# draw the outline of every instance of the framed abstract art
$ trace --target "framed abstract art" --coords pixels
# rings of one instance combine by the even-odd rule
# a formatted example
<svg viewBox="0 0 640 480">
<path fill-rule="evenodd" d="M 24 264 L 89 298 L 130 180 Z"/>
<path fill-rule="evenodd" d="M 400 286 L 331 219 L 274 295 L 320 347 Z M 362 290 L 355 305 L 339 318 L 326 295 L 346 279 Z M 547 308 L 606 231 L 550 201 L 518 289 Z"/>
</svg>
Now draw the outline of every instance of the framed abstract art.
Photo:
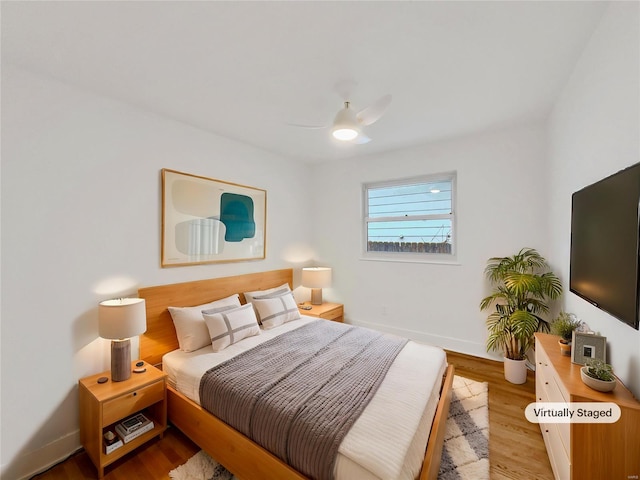
<svg viewBox="0 0 640 480">
<path fill-rule="evenodd" d="M 265 259 L 266 218 L 266 190 L 162 168 L 162 230 L 161 263 L 162 267 L 180 266 L 209 263 Z"/>
</svg>

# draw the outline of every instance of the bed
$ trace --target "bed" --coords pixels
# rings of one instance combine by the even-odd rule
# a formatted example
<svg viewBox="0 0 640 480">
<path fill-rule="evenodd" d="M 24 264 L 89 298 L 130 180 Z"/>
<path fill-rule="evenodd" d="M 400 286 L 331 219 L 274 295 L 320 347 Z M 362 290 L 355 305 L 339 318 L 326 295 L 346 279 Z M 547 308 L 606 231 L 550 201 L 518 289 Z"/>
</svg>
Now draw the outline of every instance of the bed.
<svg viewBox="0 0 640 480">
<path fill-rule="evenodd" d="M 176 332 L 168 307 L 188 307 L 224 298 L 239 292 L 242 304 L 244 300 L 243 292 L 269 289 L 286 283 L 292 288 L 294 274 L 290 268 L 221 278 L 143 288 L 139 289 L 139 296 L 147 301 L 147 331 L 140 337 L 140 354 L 142 359 L 154 365 L 162 364 L 164 358 L 167 363 L 165 370 L 169 375 L 168 400 L 168 416 L 171 423 L 182 431 L 197 444 L 241 479 L 303 479 L 307 477 L 241 433 L 210 413 L 202 407 L 194 386 L 199 382 L 199 374 L 187 369 L 187 380 L 177 376 L 184 365 L 194 363 L 202 371 L 207 370 L 205 356 L 212 356 L 211 349 L 204 348 L 194 353 L 187 355 L 180 351 Z M 421 480 L 437 478 L 450 399 L 454 368 L 445 364 L 440 373 L 444 372 L 437 380 L 436 396 L 429 401 L 434 405 L 426 420 L 429 431 L 426 447 L 422 444 L 418 446 L 420 454 L 418 461 L 421 465 L 419 476 Z M 358 478 L 353 475 L 360 467 L 346 455 L 337 461 L 337 478 Z M 366 450 L 361 453 L 369 455 L 375 450 L 376 445 L 363 446 L 348 440 L 350 435 L 358 437 L 358 433 L 349 432 L 344 443 Z M 283 331 L 299 329 L 295 321 L 285 324 Z M 362 419 L 373 418 L 366 408 L 357 424 L 367 422 Z M 327 322 L 303 317 L 300 324 Z M 386 376 L 376 395 L 385 390 Z M 258 335 L 266 341 L 271 335 Z M 244 344 L 248 347 L 256 337 L 252 340 Z M 375 471 L 370 478 L 377 478 Z M 184 384 L 192 386 L 190 391 Z M 243 340 L 236 345 L 243 345 Z"/>
</svg>

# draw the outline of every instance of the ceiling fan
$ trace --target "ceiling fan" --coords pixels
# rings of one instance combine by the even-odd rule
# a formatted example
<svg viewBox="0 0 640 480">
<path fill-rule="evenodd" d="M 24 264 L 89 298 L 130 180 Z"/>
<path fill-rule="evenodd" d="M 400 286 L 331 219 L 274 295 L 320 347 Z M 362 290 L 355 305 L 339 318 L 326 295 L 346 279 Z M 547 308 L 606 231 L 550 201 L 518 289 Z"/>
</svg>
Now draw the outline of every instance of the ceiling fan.
<svg viewBox="0 0 640 480">
<path fill-rule="evenodd" d="M 337 113 L 331 126 L 331 132 L 333 137 L 340 141 L 361 144 L 367 143 L 371 141 L 369 137 L 363 133 L 363 127 L 373 124 L 381 118 L 390 104 L 392 99 L 391 95 L 387 94 L 377 100 L 366 108 L 356 112 L 352 107 L 350 101 L 344 101 L 344 107 Z M 321 126 L 317 126 L 299 125 L 293 124 L 293 126 L 316 129 L 321 128 L 327 128 L 327 125 Z"/>
</svg>

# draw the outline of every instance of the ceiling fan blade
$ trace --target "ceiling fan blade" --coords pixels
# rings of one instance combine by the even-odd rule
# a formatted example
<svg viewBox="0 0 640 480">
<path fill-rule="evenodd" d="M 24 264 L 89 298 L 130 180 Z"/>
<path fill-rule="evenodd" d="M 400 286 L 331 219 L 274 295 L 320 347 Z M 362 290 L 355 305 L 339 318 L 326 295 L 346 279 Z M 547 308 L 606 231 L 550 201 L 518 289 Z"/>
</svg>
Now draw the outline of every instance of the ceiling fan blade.
<svg viewBox="0 0 640 480">
<path fill-rule="evenodd" d="M 305 124 L 287 123 L 288 126 L 297 127 L 295 128 L 314 129 L 324 129 L 329 127 L 329 125 L 311 125 Z"/>
<path fill-rule="evenodd" d="M 351 143 L 358 144 L 364 144 L 369 143 L 372 139 L 362 133 L 359 133 L 354 139 L 350 141 Z"/>
<path fill-rule="evenodd" d="M 389 94 L 382 97 L 372 104 L 364 109 L 357 113 L 356 117 L 359 123 L 363 125 L 370 125 L 379 120 L 389 106 L 393 97 Z"/>
</svg>

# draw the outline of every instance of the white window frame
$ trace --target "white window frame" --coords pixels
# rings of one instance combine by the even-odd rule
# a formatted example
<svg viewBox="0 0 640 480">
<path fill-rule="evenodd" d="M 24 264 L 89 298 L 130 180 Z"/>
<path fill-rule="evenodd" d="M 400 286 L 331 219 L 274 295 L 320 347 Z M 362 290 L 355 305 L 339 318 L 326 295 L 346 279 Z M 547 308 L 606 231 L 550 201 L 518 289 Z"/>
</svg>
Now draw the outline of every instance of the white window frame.
<svg viewBox="0 0 640 480">
<path fill-rule="evenodd" d="M 457 238 L 456 215 L 457 181 L 457 171 L 448 172 L 375 182 L 362 183 L 363 219 L 362 238 L 363 260 L 369 260 L 426 263 L 450 263 L 457 264 Z M 377 222 L 399 220 L 400 216 L 379 217 L 369 218 L 369 208 L 368 193 L 370 189 L 417 184 L 423 183 L 427 184 L 442 181 L 449 181 L 451 185 L 451 213 L 447 214 L 419 215 L 412 216 L 412 220 L 433 220 L 446 218 L 451 220 L 451 253 L 393 252 L 368 251 L 368 226 L 370 222 Z"/>
</svg>

